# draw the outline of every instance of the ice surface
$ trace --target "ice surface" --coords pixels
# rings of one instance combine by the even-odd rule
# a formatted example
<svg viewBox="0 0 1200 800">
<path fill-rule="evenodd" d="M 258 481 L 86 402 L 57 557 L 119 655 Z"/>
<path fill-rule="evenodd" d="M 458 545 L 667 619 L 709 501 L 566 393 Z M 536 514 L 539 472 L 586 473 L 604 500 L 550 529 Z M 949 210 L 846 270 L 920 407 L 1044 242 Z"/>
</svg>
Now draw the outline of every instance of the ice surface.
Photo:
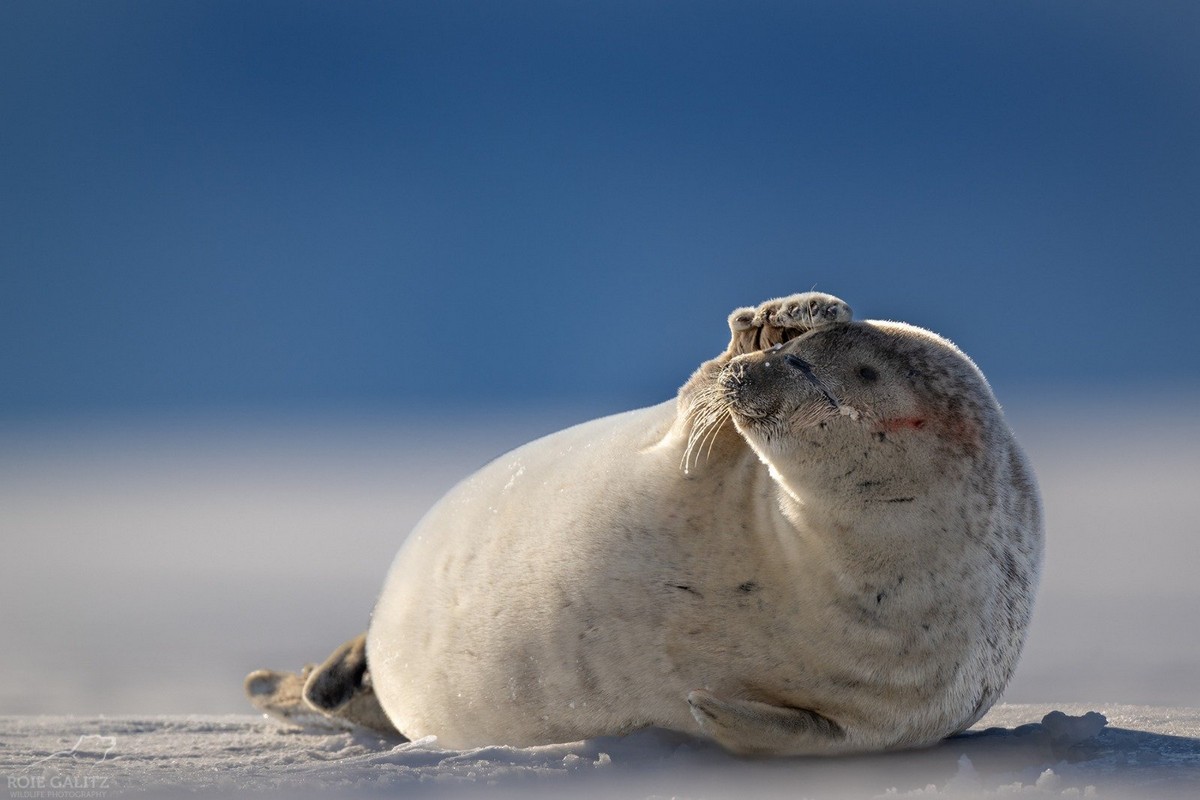
<svg viewBox="0 0 1200 800">
<path fill-rule="evenodd" d="M 11 791 L 55 785 L 91 789 L 113 797 L 128 792 L 239 795 L 303 797 L 435 796 L 653 797 L 704 798 L 865 798 L 1122 797 L 1191 798 L 1200 783 L 1200 712 L 1124 705 L 1105 709 L 1114 724 L 1099 730 L 1093 718 L 1075 728 L 1060 712 L 1055 722 L 1042 721 L 1046 707 L 1011 705 L 998 707 L 972 732 L 927 750 L 865 757 L 754 760 L 731 757 L 714 746 L 671 732 L 649 730 L 623 737 L 530 748 L 490 747 L 460 751 L 439 749 L 433 738 L 398 745 L 372 736 L 301 732 L 250 716 L 133 717 L 124 718 L 0 717 L 0 781 L 9 781 Z M 1066 712 L 1083 716 L 1085 707 L 1065 707 Z"/>
</svg>

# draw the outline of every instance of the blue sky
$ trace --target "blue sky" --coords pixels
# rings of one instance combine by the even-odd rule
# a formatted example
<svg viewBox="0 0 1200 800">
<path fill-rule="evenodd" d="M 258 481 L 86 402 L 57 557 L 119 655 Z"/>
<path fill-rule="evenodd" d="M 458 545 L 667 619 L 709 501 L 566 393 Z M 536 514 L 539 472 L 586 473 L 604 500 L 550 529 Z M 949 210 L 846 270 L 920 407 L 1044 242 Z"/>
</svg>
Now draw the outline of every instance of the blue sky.
<svg viewBox="0 0 1200 800">
<path fill-rule="evenodd" d="M 613 409 L 662 400 L 725 342 L 724 317 L 732 307 L 815 286 L 846 298 L 863 316 L 905 319 L 945 333 L 975 357 L 1000 391 L 1076 388 L 1100 394 L 1135 383 L 1175 387 L 1200 383 L 1200 350 L 1193 310 L 1200 292 L 1200 6 L 1190 2 L 826 3 L 685 2 L 9 2 L 0 7 L 0 402 L 0 418 L 233 410 L 408 410 L 430 406 L 589 404 Z"/>
</svg>

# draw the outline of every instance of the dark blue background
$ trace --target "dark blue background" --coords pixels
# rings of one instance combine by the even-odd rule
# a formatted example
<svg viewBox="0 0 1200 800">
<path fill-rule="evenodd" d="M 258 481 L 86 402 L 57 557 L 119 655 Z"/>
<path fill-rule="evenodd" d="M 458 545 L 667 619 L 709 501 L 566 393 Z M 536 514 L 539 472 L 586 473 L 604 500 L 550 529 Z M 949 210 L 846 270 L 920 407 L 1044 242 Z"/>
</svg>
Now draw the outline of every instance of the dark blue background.
<svg viewBox="0 0 1200 800">
<path fill-rule="evenodd" d="M 1190 385 L 1200 380 L 1200 339 L 1195 332 L 1200 202 L 1200 5 L 1193 2 L 708 3 L 704 2 L 7 2 L 0 6 L 0 414 L 11 418 L 101 412 L 406 409 L 435 402 L 447 405 L 589 403 L 614 408 L 662 400 L 725 341 L 724 318 L 730 307 L 813 287 L 841 294 L 862 316 L 902 318 L 947 334 L 974 356 L 1000 389 L 1070 387 L 1100 394 L 1117 387 Z"/>
</svg>

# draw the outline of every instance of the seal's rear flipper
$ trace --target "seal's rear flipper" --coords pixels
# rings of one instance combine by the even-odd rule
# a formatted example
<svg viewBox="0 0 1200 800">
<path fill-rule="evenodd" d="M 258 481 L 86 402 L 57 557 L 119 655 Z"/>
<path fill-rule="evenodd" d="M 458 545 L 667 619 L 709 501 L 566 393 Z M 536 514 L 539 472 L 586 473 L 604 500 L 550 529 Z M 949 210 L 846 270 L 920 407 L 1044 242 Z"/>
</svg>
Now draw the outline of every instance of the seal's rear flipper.
<svg viewBox="0 0 1200 800">
<path fill-rule="evenodd" d="M 391 724 L 376 699 L 366 667 L 364 634 L 341 646 L 319 667 L 308 665 L 299 674 L 260 669 L 248 675 L 244 684 L 246 693 L 252 705 L 268 715 L 291 725 L 318 731 L 342 731 L 363 728 L 394 738 L 405 739 Z"/>
<path fill-rule="evenodd" d="M 811 710 L 778 706 L 756 701 L 723 698 L 703 690 L 689 692 L 687 699 L 693 716 L 707 735 L 729 751 L 744 755 L 791 755 L 838 751 L 845 738 L 844 730 L 835 722 Z"/>
<path fill-rule="evenodd" d="M 304 701 L 313 708 L 331 717 L 393 737 L 403 738 L 391 723 L 376 698 L 367 668 L 365 645 L 366 635 L 361 634 L 336 649 L 327 660 L 308 674 L 302 690 Z"/>
<path fill-rule="evenodd" d="M 311 664 L 298 673 L 279 672 L 271 670 L 258 670 L 249 674 L 245 680 L 244 687 L 248 698 L 254 707 L 265 714 L 290 725 L 317 731 L 345 730 L 346 726 L 334 722 L 325 714 L 309 706 L 303 699 L 303 687 L 312 669 Z"/>
</svg>

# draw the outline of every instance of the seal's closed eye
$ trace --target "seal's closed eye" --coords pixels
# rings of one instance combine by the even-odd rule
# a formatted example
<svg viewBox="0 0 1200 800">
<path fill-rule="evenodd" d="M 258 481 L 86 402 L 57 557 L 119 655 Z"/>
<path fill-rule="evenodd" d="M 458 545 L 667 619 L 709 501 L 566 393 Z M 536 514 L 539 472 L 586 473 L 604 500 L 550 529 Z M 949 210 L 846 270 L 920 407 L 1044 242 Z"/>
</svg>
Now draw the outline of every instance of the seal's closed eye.
<svg viewBox="0 0 1200 800">
<path fill-rule="evenodd" d="M 788 364 L 800 371 L 808 381 L 812 383 L 821 393 L 833 408 L 838 408 L 840 404 L 835 396 L 813 372 L 812 365 L 795 354 L 787 354 L 784 359 Z"/>
<path fill-rule="evenodd" d="M 812 369 L 811 364 L 794 354 L 786 354 L 785 359 L 789 364 L 798 369 L 807 375 L 812 375 Z"/>
</svg>

